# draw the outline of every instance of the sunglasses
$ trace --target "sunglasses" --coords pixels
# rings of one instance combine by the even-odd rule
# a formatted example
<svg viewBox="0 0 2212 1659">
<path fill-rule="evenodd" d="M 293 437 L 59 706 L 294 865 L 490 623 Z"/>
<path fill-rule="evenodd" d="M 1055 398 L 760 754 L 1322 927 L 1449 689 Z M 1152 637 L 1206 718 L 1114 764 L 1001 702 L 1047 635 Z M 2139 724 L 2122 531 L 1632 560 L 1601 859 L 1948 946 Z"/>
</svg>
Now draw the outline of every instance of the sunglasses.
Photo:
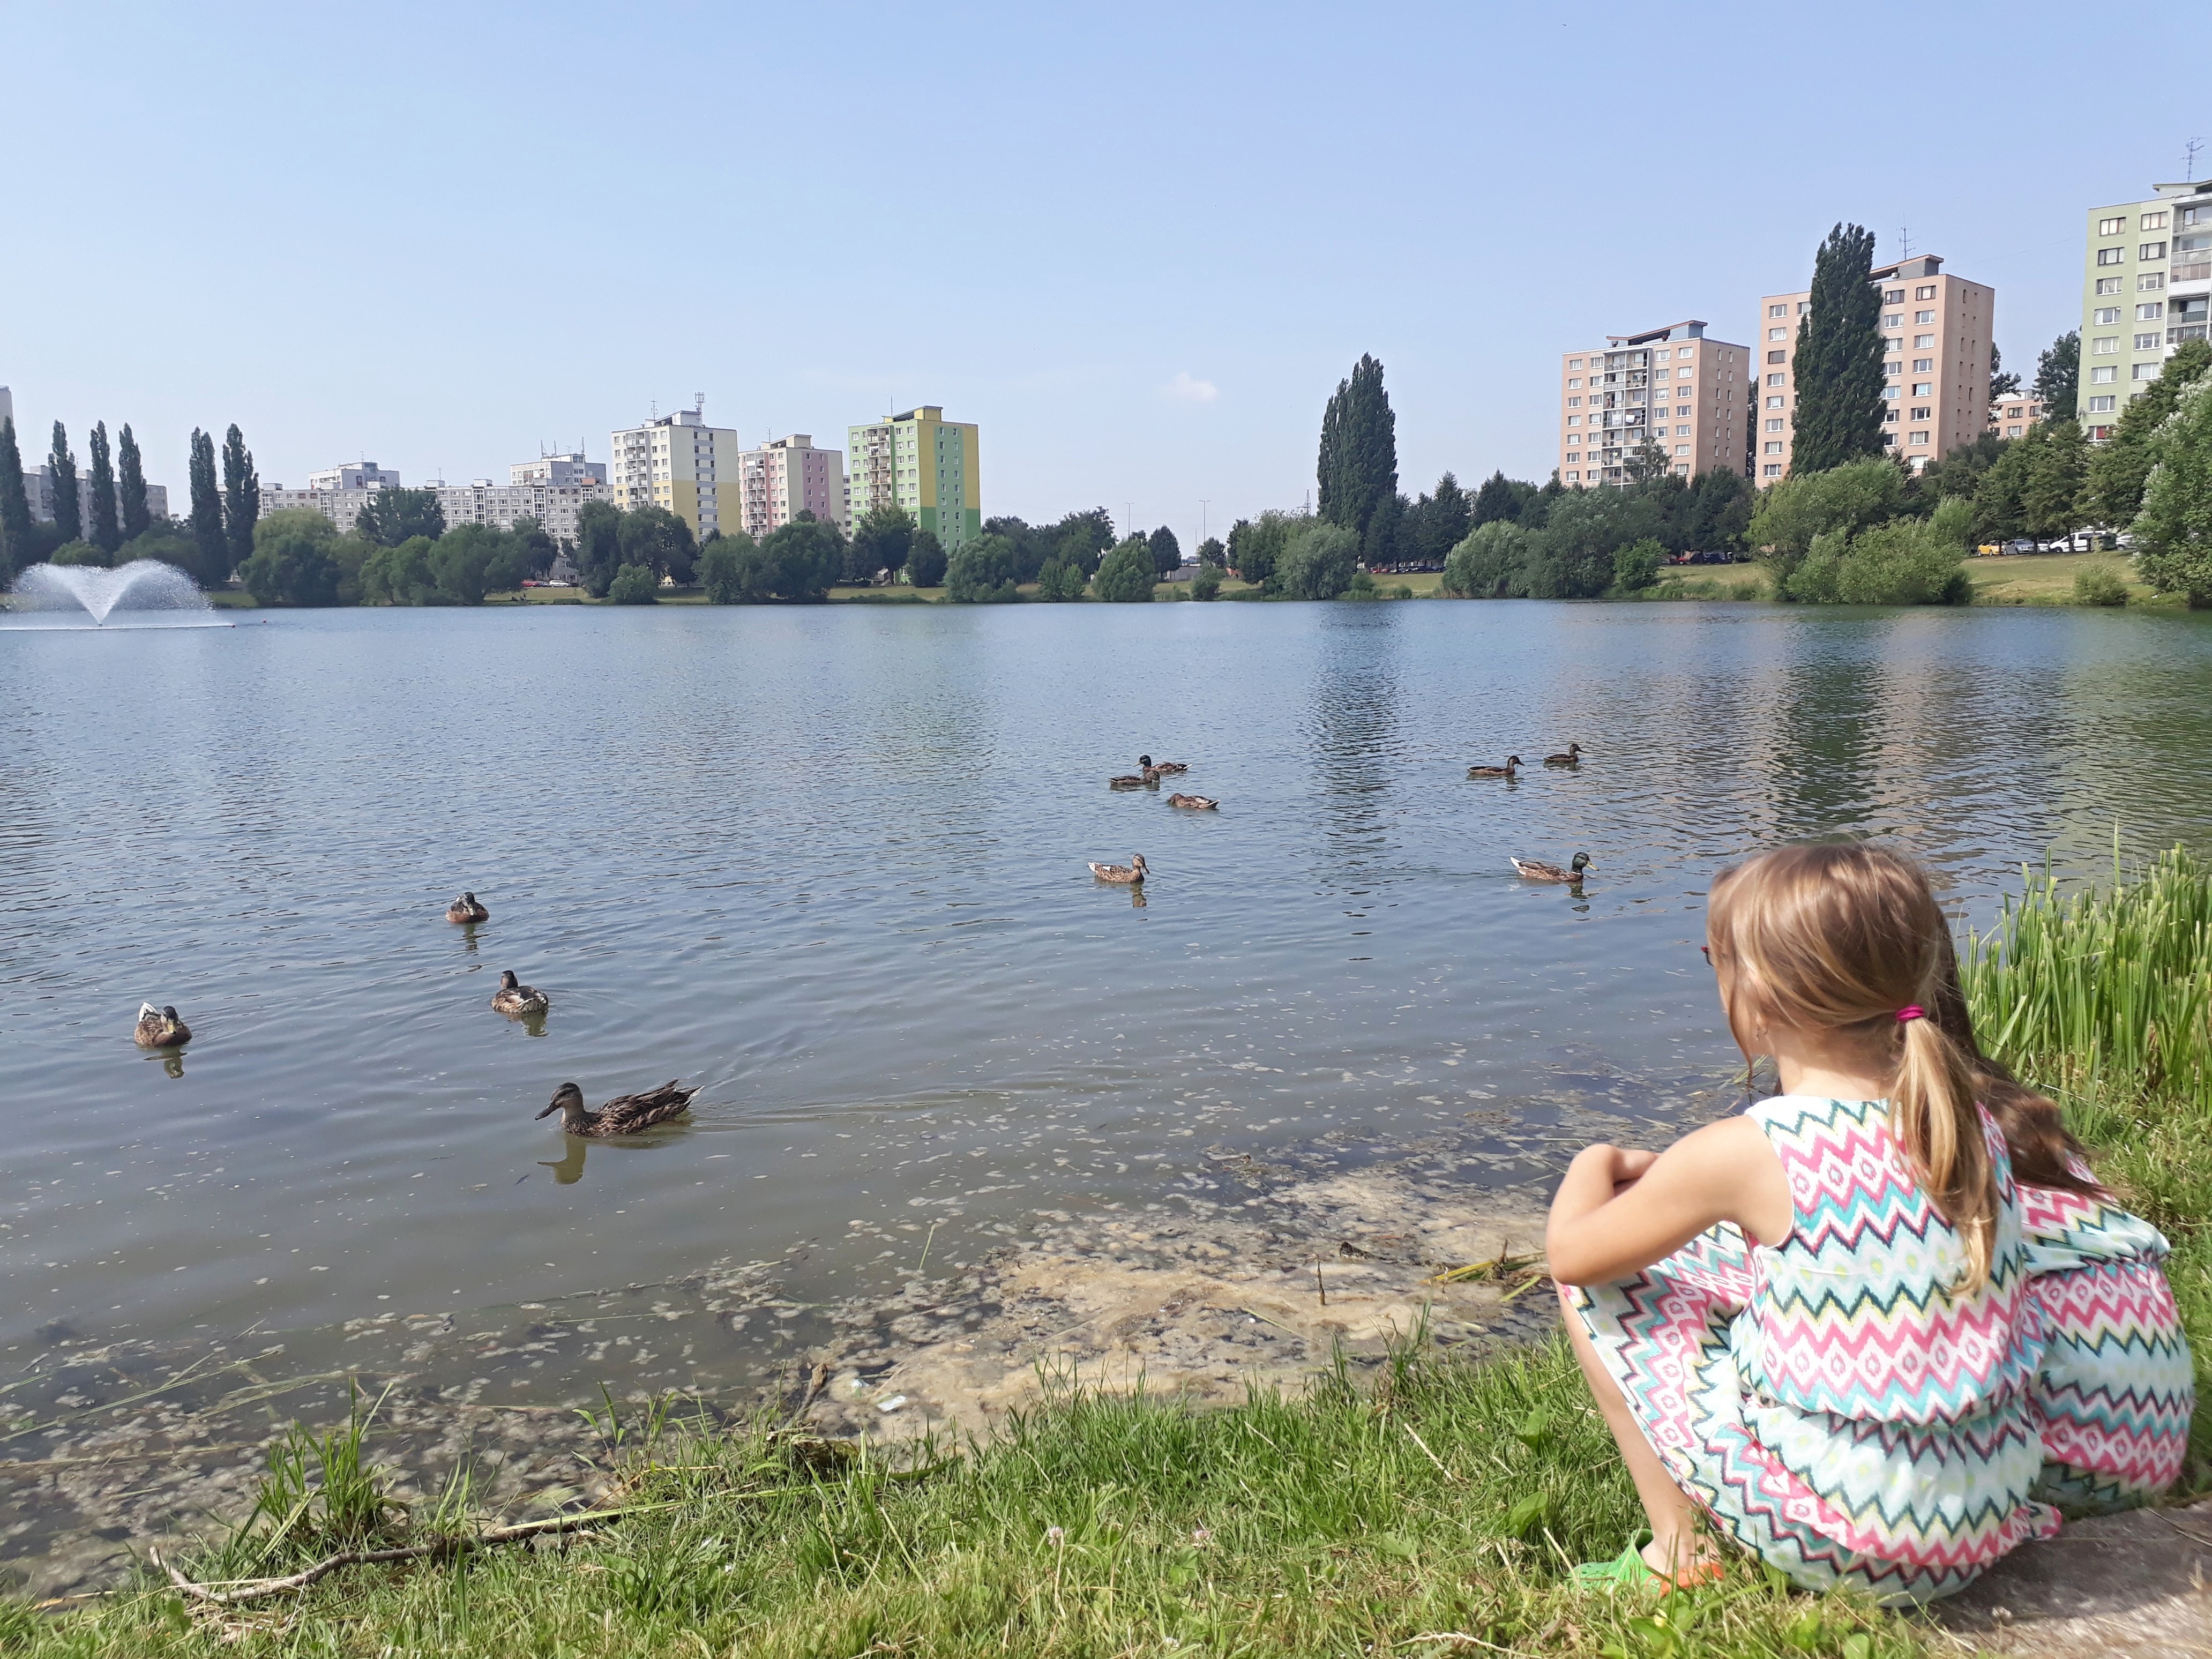
<svg viewBox="0 0 2212 1659">
<path fill-rule="evenodd" d="M 1700 945 L 1700 953 L 1710 968 L 1713 961 L 1709 945 Z"/>
</svg>

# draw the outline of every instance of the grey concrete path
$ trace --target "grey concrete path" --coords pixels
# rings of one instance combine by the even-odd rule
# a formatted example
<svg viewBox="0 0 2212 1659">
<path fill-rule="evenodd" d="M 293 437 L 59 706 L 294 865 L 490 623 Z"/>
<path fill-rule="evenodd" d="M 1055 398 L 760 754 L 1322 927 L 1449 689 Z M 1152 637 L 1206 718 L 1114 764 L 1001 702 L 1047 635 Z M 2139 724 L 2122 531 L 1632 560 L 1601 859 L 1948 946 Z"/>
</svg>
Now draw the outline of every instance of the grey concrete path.
<svg viewBox="0 0 2212 1659">
<path fill-rule="evenodd" d="M 2053 1540 L 2024 1546 L 1963 1595 L 1937 1606 L 1935 1617 L 1971 1650 L 2038 1659 L 2073 1659 L 2076 1656 L 2107 1656 L 2113 1659 L 2204 1659 L 2212 1656 L 2212 1502 L 2178 1509 L 2140 1511 L 2071 1523 Z"/>
</svg>

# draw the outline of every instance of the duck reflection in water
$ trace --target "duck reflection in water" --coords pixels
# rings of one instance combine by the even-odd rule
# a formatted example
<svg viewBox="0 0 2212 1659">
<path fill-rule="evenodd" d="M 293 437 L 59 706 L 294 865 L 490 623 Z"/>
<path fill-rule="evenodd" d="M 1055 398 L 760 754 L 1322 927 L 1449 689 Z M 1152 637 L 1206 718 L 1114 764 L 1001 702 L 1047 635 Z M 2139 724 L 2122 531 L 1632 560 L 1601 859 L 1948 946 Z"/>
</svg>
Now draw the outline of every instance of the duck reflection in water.
<svg viewBox="0 0 2212 1659">
<path fill-rule="evenodd" d="M 184 1068 L 184 1058 L 181 1051 L 173 1049 L 162 1054 L 162 1066 L 166 1076 L 173 1079 L 181 1079 L 185 1074 Z"/>
<path fill-rule="evenodd" d="M 551 1170 L 557 1184 L 567 1185 L 577 1183 L 583 1173 L 589 1142 L 582 1137 L 569 1136 L 564 1155 L 559 1161 L 538 1160 L 539 1166 Z"/>
</svg>

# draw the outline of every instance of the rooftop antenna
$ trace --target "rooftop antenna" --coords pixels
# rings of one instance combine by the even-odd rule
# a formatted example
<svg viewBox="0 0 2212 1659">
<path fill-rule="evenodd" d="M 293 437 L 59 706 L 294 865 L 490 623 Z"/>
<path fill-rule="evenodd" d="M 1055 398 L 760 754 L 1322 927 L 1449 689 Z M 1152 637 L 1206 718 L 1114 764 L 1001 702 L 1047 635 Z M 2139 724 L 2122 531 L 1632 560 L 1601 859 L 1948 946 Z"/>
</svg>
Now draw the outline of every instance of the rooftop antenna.
<svg viewBox="0 0 2212 1659">
<path fill-rule="evenodd" d="M 1201 542 L 1206 538 L 1207 509 L 1210 504 L 1208 500 L 1201 498 Z"/>
<path fill-rule="evenodd" d="M 1900 227 L 1899 236 L 1902 258 L 1910 258 L 1911 252 L 1911 240 L 1909 231 L 1909 227 Z"/>
<path fill-rule="evenodd" d="M 2185 143 L 2185 181 L 2193 182 L 2195 161 L 2198 153 L 2204 146 L 2206 141 L 2200 136 L 2190 139 Z"/>
<path fill-rule="evenodd" d="M 695 392 L 695 413 L 703 415 L 705 395 L 703 392 Z"/>
<path fill-rule="evenodd" d="M 649 409 L 652 419 L 658 420 L 657 398 L 649 399 Z"/>
</svg>

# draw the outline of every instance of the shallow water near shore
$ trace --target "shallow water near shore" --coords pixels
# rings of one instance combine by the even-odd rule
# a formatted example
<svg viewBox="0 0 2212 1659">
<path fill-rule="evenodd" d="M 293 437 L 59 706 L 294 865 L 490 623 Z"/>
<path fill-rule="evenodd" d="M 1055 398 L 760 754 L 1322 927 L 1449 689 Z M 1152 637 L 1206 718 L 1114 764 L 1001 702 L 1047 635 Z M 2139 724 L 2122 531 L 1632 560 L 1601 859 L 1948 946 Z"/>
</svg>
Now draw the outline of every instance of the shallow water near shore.
<svg viewBox="0 0 2212 1659">
<path fill-rule="evenodd" d="M 1 1518 L 11 1557 L 47 1547 L 58 1456 L 118 1457 L 126 1416 L 143 1450 L 243 1446 L 297 1409 L 328 1416 L 347 1371 L 408 1376 L 420 1402 L 524 1416 L 609 1389 L 765 1390 L 877 1411 L 926 1351 L 945 1395 L 988 1390 L 949 1360 L 961 1341 L 1024 1364 L 1018 1299 L 1106 1257 L 1161 1265 L 1211 1247 L 1277 1273 L 1403 1255 L 1399 1297 L 1486 1214 L 1526 1224 L 1567 1149 L 1595 1134 L 1650 1143 L 1723 1106 L 1729 1048 L 1697 948 L 1711 872 L 1778 837 L 1878 834 L 1925 858 L 1971 921 L 2048 851 L 2084 874 L 2179 840 L 2204 852 L 2212 633 L 2198 617 L 2081 612 L 1814 612 L 1754 606 L 1399 605 L 280 612 L 252 629 L 0 633 L 0 1060 L 14 1140 L 0 1212 L 0 1425 L 21 1487 Z M 705 1085 L 688 1122 L 632 1143 L 570 1142 L 532 1115 L 569 1077 L 593 1100 L 675 1077 Z M 1104 787 L 1142 751 L 1191 764 L 1180 786 L 1222 800 L 1217 815 Z M 175 1003 L 197 1035 L 179 1057 L 131 1045 L 138 1002 Z M 510 1024 L 486 1006 L 502 968 L 551 994 L 543 1023 Z M 1573 742 L 1583 764 L 1472 781 L 1465 768 Z M 1507 857 L 1595 862 L 1583 891 L 1519 882 Z M 1249 1337 L 1208 1287 L 1161 1291 L 1218 1328 L 1216 1356 Z M 1141 905 L 1084 868 L 1136 852 L 1152 866 Z M 1254 1234 L 1270 1189 L 1239 1170 L 1292 1170 L 1298 1195 Z M 473 929 L 441 920 L 465 886 L 493 913 Z M 1212 1362 L 1163 1345 L 1188 1381 Z"/>
</svg>

